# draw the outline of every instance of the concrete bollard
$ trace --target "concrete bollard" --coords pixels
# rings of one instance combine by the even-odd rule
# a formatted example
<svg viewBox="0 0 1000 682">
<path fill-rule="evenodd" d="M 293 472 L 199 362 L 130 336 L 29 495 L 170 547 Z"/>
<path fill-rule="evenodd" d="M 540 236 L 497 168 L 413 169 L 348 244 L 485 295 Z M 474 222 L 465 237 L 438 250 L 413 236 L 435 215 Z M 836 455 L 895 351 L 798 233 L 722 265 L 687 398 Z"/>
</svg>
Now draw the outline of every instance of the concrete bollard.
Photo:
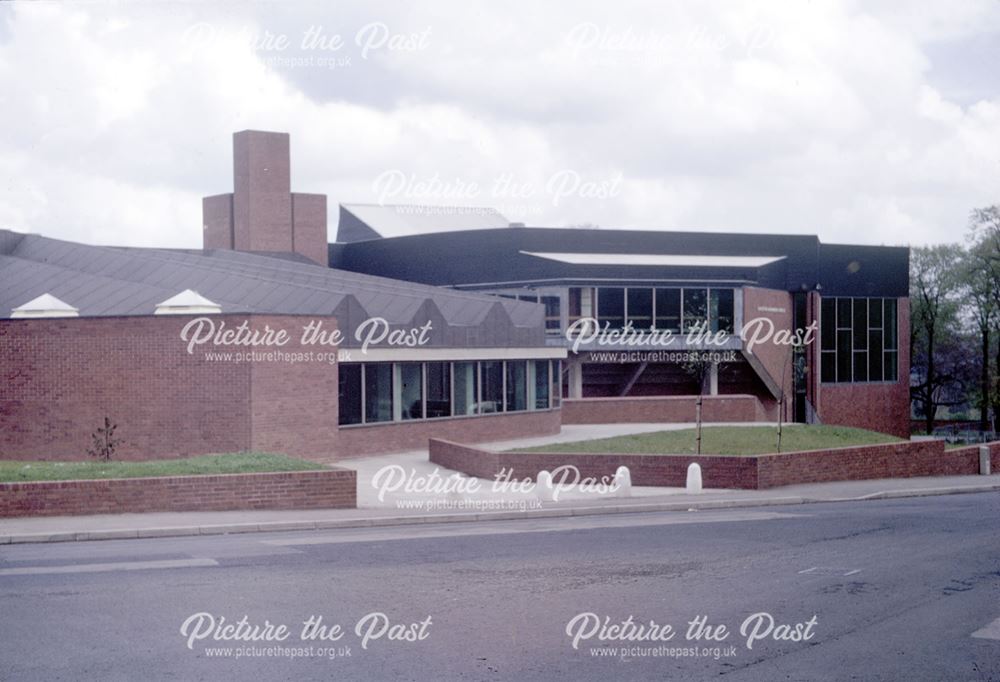
<svg viewBox="0 0 1000 682">
<path fill-rule="evenodd" d="M 979 446 L 979 473 L 982 475 L 990 475 L 991 473 L 990 446 Z"/>
<path fill-rule="evenodd" d="M 554 501 L 555 497 L 554 492 L 554 488 L 551 473 L 546 470 L 541 470 L 535 478 L 538 498 L 543 501 Z"/>
<path fill-rule="evenodd" d="M 687 494 L 697 494 L 702 492 L 702 474 L 700 465 L 696 463 L 693 463 L 689 465 L 687 472 L 686 489 Z"/>
<path fill-rule="evenodd" d="M 619 466 L 614 477 L 614 482 L 617 486 L 616 497 L 630 497 L 632 485 L 630 471 L 627 466 Z"/>
</svg>

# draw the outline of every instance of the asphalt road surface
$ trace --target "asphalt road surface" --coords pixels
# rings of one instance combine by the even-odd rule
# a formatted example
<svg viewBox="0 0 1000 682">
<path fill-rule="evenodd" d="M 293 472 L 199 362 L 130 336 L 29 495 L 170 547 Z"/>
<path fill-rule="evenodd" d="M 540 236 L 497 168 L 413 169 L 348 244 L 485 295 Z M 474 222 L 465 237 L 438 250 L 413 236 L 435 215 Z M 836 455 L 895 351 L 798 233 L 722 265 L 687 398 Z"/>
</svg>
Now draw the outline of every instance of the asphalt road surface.
<svg viewBox="0 0 1000 682">
<path fill-rule="evenodd" d="M 700 680 L 1000 680 L 1000 494 L 986 493 L 888 501 L 389 528 L 11 546 L 0 546 L 0 680 L 285 680 Z"/>
</svg>

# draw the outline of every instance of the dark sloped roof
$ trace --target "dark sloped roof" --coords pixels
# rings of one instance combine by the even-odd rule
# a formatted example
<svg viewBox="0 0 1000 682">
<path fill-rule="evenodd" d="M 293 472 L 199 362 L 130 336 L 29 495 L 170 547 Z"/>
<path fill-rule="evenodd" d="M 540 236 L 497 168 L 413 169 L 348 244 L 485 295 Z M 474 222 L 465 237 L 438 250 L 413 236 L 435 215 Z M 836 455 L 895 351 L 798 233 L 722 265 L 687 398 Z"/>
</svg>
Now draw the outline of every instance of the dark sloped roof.
<svg viewBox="0 0 1000 682">
<path fill-rule="evenodd" d="M 188 250 L 95 246 L 0 230 L 0 317 L 9 317 L 13 308 L 47 292 L 78 308 L 81 316 L 152 315 L 157 304 L 186 289 L 193 289 L 221 306 L 223 312 L 337 315 L 347 335 L 353 334 L 353 327 L 368 317 L 380 317 L 397 327 L 419 326 L 431 318 L 442 320 L 431 332 L 432 346 L 544 346 L 543 307 L 535 304 L 446 289 L 329 268 L 280 255 L 219 250 Z M 501 319 L 501 334 L 484 327 Z M 350 325 L 344 324 L 350 310 Z"/>
</svg>

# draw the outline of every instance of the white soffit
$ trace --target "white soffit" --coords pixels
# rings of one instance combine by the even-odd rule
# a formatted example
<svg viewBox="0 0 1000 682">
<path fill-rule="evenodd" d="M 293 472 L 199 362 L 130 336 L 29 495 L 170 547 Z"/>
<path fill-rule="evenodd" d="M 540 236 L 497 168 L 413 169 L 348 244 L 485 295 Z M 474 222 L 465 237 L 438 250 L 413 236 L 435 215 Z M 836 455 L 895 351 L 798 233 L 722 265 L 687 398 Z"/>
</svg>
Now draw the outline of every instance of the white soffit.
<svg viewBox="0 0 1000 682">
<path fill-rule="evenodd" d="M 713 267 L 761 267 L 784 259 L 786 256 L 727 256 L 705 255 L 641 254 L 579 253 L 532 252 L 521 251 L 522 254 L 564 263 L 578 265 L 662 266 Z"/>
</svg>

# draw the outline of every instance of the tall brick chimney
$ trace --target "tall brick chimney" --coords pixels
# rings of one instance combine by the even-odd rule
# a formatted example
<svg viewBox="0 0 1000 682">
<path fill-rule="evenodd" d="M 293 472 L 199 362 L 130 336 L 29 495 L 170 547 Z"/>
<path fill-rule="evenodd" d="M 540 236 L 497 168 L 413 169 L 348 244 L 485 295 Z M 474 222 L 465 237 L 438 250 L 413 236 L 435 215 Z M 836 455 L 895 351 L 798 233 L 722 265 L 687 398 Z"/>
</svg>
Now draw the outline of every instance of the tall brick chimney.
<svg viewBox="0 0 1000 682">
<path fill-rule="evenodd" d="M 203 198 L 203 244 L 205 249 L 230 249 L 246 251 L 296 252 L 324 266 L 328 265 L 327 236 L 327 210 L 326 195 L 294 193 L 290 189 L 290 143 L 288 134 L 246 130 L 233 135 L 234 192 Z"/>
</svg>

